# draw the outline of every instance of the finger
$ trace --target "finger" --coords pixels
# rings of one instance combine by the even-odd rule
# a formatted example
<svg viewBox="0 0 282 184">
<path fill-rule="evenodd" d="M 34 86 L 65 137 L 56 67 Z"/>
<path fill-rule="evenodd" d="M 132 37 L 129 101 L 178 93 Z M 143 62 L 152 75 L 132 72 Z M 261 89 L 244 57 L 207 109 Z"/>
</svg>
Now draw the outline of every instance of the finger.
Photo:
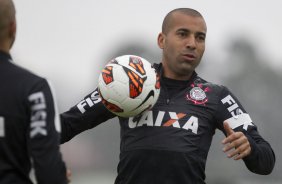
<svg viewBox="0 0 282 184">
<path fill-rule="evenodd" d="M 225 153 L 226 152 L 232 149 L 232 148 L 236 148 L 235 149 L 227 154 L 228 158 L 230 158 L 234 157 L 234 160 L 238 160 L 243 158 L 249 155 L 251 151 L 251 148 L 249 143 L 246 137 L 241 135 L 236 141 L 232 142 L 232 146 L 228 145 L 224 148 Z"/>
<path fill-rule="evenodd" d="M 229 144 L 225 146 L 224 145 L 223 152 L 225 152 L 225 153 L 235 148 L 235 145 L 232 143 Z"/>
<path fill-rule="evenodd" d="M 224 121 L 223 123 L 224 129 L 227 135 L 228 136 L 234 133 L 233 129 L 230 127 L 227 121 Z"/>
<path fill-rule="evenodd" d="M 245 155 L 246 153 L 247 155 L 247 149 L 248 151 L 249 147 L 247 143 L 243 143 L 245 144 L 242 144 L 232 151 L 227 154 L 228 158 L 230 158 L 234 157 L 234 159 L 237 158 L 239 158 Z"/>
<path fill-rule="evenodd" d="M 250 154 L 251 150 L 251 149 L 249 146 L 244 152 L 239 154 L 234 157 L 234 160 L 238 160 L 242 159 Z"/>
<path fill-rule="evenodd" d="M 224 152 L 226 152 L 234 148 L 235 150 L 235 148 L 239 148 L 242 144 L 247 143 L 248 143 L 248 142 L 246 138 L 242 132 L 235 132 L 235 133 L 231 135 L 223 140 L 224 141 L 227 143 L 231 143 L 230 144 L 226 144 L 224 148 L 223 149 Z"/>
<path fill-rule="evenodd" d="M 230 136 L 234 134 L 234 130 L 230 127 L 227 121 L 224 121 L 223 124 L 224 129 L 226 133 L 226 137 L 227 138 L 223 139 L 222 144 L 225 144 L 234 140 L 236 137 L 232 137 Z"/>
<path fill-rule="evenodd" d="M 70 183 L 71 181 L 72 173 L 70 169 L 67 169 L 66 174 L 67 178 L 67 182 Z"/>
<path fill-rule="evenodd" d="M 239 133 L 234 133 L 230 135 L 223 139 L 222 144 L 232 143 L 234 141 L 238 139 L 240 135 L 237 134 Z"/>
<path fill-rule="evenodd" d="M 240 154 L 235 156 L 234 159 L 234 160 L 238 160 L 243 158 L 247 156 L 251 153 L 251 147 L 248 141 L 246 142 L 239 147 L 238 150 Z"/>
</svg>

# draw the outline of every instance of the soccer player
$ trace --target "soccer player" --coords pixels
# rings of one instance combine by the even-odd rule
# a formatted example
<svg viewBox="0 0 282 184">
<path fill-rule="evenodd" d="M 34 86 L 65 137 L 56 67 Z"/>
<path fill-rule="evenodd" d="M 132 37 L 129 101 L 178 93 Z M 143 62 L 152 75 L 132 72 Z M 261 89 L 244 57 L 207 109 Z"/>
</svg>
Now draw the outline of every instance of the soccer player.
<svg viewBox="0 0 282 184">
<path fill-rule="evenodd" d="M 119 118 L 121 129 L 121 147 L 120 161 L 118 167 L 118 175 L 114 184 L 205 184 L 205 166 L 208 153 L 215 130 L 219 129 L 227 136 L 222 141 L 224 150 L 228 157 L 237 160 L 243 160 L 249 171 L 266 176 L 272 172 L 275 162 L 275 155 L 269 143 L 261 137 L 254 122 L 235 96 L 224 86 L 211 83 L 198 76 L 195 70 L 200 62 L 205 50 L 205 42 L 207 31 L 207 27 L 204 19 L 198 11 L 188 8 L 179 8 L 168 13 L 163 22 L 162 31 L 158 36 L 158 45 L 162 52 L 162 60 L 160 64 L 153 64 L 160 75 L 161 89 L 159 99 L 153 108 L 139 116 L 128 118 Z M 104 107 L 97 89 L 75 106 L 61 115 L 62 125 L 62 142 L 66 142 L 76 135 L 83 131 L 94 127 L 115 116 Z"/>
<path fill-rule="evenodd" d="M 60 137 L 57 131 L 60 127 L 59 117 L 57 113 L 50 88 L 48 83 L 45 79 L 35 75 L 28 71 L 14 64 L 10 54 L 10 50 L 16 37 L 16 29 L 15 8 L 12 0 L 0 0 L 0 184 L 32 184 L 32 180 L 29 175 L 32 167 L 34 168 L 36 180 L 38 184 L 67 184 L 66 168 L 59 149 L 60 143 Z"/>
</svg>

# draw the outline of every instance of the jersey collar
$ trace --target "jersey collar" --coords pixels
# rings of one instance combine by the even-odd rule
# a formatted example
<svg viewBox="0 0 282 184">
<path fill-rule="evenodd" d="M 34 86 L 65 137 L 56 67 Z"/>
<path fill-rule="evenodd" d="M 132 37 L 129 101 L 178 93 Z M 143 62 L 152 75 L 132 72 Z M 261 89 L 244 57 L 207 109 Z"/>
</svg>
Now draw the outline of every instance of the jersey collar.
<svg viewBox="0 0 282 184">
<path fill-rule="evenodd" d="M 158 63 L 154 63 L 153 66 L 156 70 L 158 74 L 159 74 L 162 79 L 163 76 L 163 68 L 162 63 L 156 64 Z M 196 71 L 193 71 L 191 78 L 188 80 L 188 84 L 189 84 L 193 83 L 196 78 L 197 78 L 198 74 L 197 75 Z"/>
<path fill-rule="evenodd" d="M 12 58 L 10 54 L 6 52 L 0 50 L 0 61 L 7 61 L 12 60 Z"/>
</svg>

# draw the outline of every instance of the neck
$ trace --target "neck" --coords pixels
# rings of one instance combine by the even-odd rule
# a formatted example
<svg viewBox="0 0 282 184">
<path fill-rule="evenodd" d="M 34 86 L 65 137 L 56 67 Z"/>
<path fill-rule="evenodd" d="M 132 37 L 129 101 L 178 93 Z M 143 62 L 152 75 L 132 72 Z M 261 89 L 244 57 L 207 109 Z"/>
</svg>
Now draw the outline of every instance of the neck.
<svg viewBox="0 0 282 184">
<path fill-rule="evenodd" d="M 0 51 L 4 52 L 9 54 L 10 52 L 10 47 L 8 43 L 7 42 L 3 42 L 1 43 L 0 41 Z"/>
<path fill-rule="evenodd" d="M 162 63 L 161 61 L 163 68 L 162 66 L 163 71 L 163 75 L 164 77 L 176 80 L 180 80 L 185 81 L 189 80 L 192 76 L 194 72 L 195 71 L 191 69 L 189 70 L 178 72 L 180 71 L 174 71 L 178 69 L 170 67 L 169 67 L 168 63 L 163 59 Z"/>
<path fill-rule="evenodd" d="M 164 72 L 163 76 L 167 78 L 176 80 L 185 81 L 189 80 L 192 76 L 194 72 L 192 72 L 188 74 L 183 75 L 179 75 L 167 72 L 164 70 Z"/>
<path fill-rule="evenodd" d="M 3 49 L 0 48 L 0 51 L 5 53 L 10 54 L 9 50 Z"/>
</svg>

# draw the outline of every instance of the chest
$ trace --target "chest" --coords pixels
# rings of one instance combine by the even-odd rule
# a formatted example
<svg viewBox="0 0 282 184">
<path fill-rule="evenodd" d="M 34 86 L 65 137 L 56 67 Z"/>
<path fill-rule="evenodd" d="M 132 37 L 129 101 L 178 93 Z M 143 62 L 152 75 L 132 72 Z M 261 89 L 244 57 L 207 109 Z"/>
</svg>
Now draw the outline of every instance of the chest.
<svg viewBox="0 0 282 184">
<path fill-rule="evenodd" d="M 158 101 L 152 109 L 142 114 L 141 116 L 129 118 L 128 123 L 128 128 L 148 127 L 161 127 L 169 129 L 178 129 L 189 133 L 196 134 L 201 134 L 208 131 L 209 132 L 214 130 L 216 126 L 215 114 L 217 109 L 218 100 L 217 95 L 210 90 L 203 89 L 198 87 L 194 88 L 188 88 L 181 90 L 177 93 L 171 96 L 164 90 L 161 91 Z"/>
</svg>

